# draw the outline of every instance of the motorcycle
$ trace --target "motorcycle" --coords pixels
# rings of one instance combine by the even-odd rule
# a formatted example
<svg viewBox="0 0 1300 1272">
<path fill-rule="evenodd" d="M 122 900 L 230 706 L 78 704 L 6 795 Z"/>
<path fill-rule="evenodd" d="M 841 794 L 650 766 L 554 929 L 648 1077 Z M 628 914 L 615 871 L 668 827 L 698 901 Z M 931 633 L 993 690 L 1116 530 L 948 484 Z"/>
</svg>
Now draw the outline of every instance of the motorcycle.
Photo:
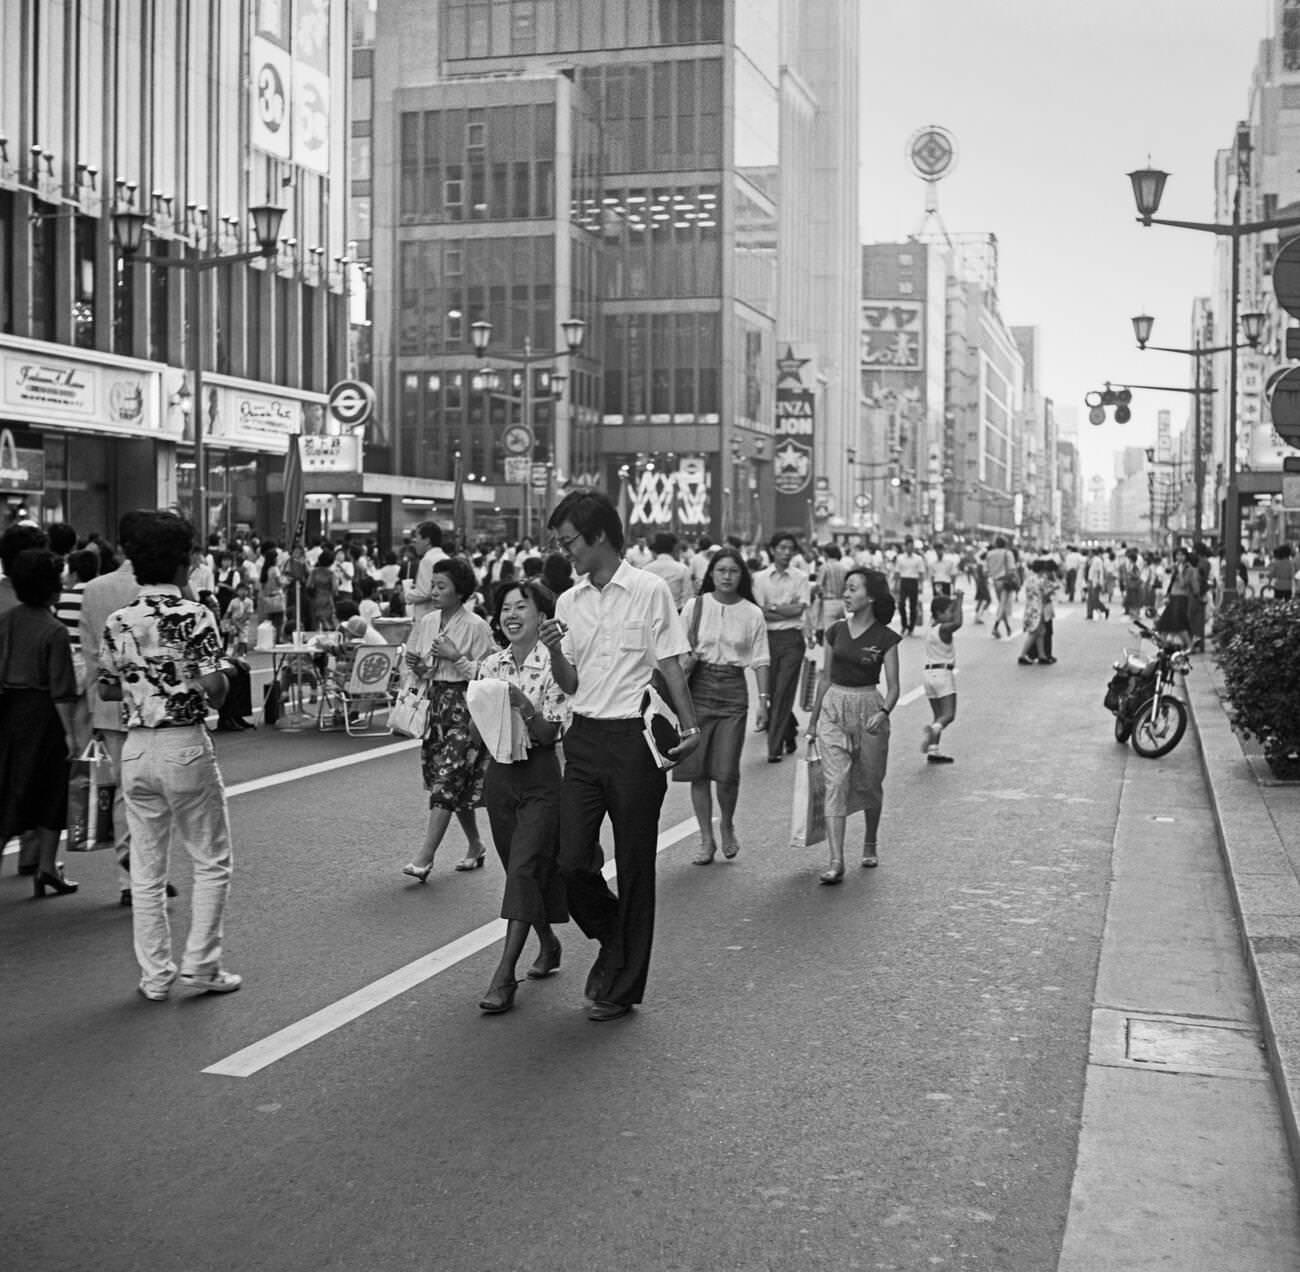
<svg viewBox="0 0 1300 1272">
<path fill-rule="evenodd" d="M 1141 638 L 1151 640 L 1157 648 L 1152 658 L 1126 648 L 1113 666 L 1114 673 L 1108 685 L 1103 705 L 1115 715 L 1114 735 L 1118 743 L 1129 742 L 1137 754 L 1146 758 L 1159 758 L 1171 752 L 1183 738 L 1188 722 L 1187 708 L 1175 692 L 1177 677 L 1191 671 L 1190 655 L 1180 644 L 1137 619 L 1132 628 Z"/>
</svg>

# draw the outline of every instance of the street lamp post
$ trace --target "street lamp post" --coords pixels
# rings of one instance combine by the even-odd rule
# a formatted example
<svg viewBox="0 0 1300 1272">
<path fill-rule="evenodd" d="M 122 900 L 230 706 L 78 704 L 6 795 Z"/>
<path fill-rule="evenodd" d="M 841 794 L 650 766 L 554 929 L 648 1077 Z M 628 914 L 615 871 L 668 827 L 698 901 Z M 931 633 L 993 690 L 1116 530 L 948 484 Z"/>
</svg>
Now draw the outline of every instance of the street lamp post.
<svg viewBox="0 0 1300 1272">
<path fill-rule="evenodd" d="M 1242 222 L 1242 190 L 1249 180 L 1252 148 L 1249 125 L 1242 121 L 1237 127 L 1234 146 L 1237 163 L 1231 223 L 1199 222 L 1156 218 L 1169 172 L 1149 167 L 1128 173 L 1141 224 L 1148 227 L 1154 224 L 1228 236 L 1231 241 L 1231 313 L 1229 330 L 1236 336 L 1240 317 L 1240 244 L 1244 236 L 1300 225 L 1300 216 Z M 1226 478 L 1223 537 L 1224 574 L 1223 587 L 1225 602 L 1235 599 L 1240 559 L 1240 498 L 1236 458 L 1238 422 L 1238 344 L 1231 346 L 1229 381 L 1228 430 L 1226 442 Z"/>
<path fill-rule="evenodd" d="M 1198 331 L 1195 345 L 1189 349 L 1149 345 L 1155 319 L 1146 313 L 1132 317 L 1131 321 L 1139 349 L 1187 355 L 1194 358 L 1195 408 L 1193 469 L 1195 486 L 1194 519 L 1195 541 L 1201 541 L 1203 525 L 1204 461 L 1202 447 L 1202 388 L 1201 359 L 1212 354 L 1231 352 L 1235 363 L 1236 352 L 1241 346 L 1234 337 L 1234 343 L 1215 346 L 1201 345 Z M 1265 318 L 1263 312 L 1251 311 L 1240 316 L 1241 332 L 1251 350 L 1258 348 Z"/>
<path fill-rule="evenodd" d="M 565 350 L 534 351 L 530 337 L 525 337 L 523 355 L 494 353 L 493 358 L 523 369 L 522 393 L 518 399 L 521 406 L 522 422 L 535 441 L 533 414 L 534 400 L 531 369 L 539 363 L 555 361 L 559 356 L 575 356 L 583 345 L 587 324 L 581 319 L 571 317 L 561 324 L 567 346 Z M 487 358 L 493 330 L 492 322 L 480 319 L 469 326 L 474 349 L 480 358 Z M 555 441 L 557 421 L 553 421 L 548 454 L 548 496 L 557 461 Z M 531 463 L 533 456 L 530 448 L 530 475 L 525 487 L 525 516 L 530 523 L 529 504 L 531 489 Z M 550 379 L 560 393 L 551 395 L 558 400 L 568 376 L 552 373 Z M 529 523 L 526 533 L 532 533 Z"/>
<path fill-rule="evenodd" d="M 140 250 L 148 220 L 145 214 L 136 211 L 114 212 L 111 217 L 113 240 L 122 258 L 183 271 L 187 276 L 186 312 L 193 412 L 193 441 L 195 456 L 194 520 L 202 541 L 206 542 L 208 530 L 205 430 L 202 382 L 205 335 L 204 311 L 200 301 L 200 276 L 222 265 L 275 258 L 284 209 L 266 203 L 249 209 L 258 246 L 256 250 L 207 256 L 201 255 L 197 236 L 185 245 L 184 256 L 174 257 Z"/>
</svg>

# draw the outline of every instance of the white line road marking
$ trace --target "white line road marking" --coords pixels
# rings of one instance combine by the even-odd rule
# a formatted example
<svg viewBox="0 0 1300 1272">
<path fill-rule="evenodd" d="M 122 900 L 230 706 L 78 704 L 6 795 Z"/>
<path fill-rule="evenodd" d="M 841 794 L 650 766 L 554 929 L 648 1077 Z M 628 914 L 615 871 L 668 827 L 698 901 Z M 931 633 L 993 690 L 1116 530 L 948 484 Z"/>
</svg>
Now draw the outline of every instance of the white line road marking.
<svg viewBox="0 0 1300 1272">
<path fill-rule="evenodd" d="M 415 739 L 407 739 L 394 743 L 376 747 L 366 751 L 312 764 L 225 787 L 228 798 L 251 793 L 377 759 L 381 759 L 417 748 L 421 743 Z"/>
<path fill-rule="evenodd" d="M 506 930 L 505 920 L 496 919 L 362 988 L 330 1005 L 203 1069 L 202 1073 L 234 1077 L 247 1077 L 357 1019 L 368 1012 L 501 940 Z M 658 836 L 657 852 L 661 853 L 697 830 L 694 818 L 677 824 Z M 615 875 L 615 862 L 607 862 L 602 873 L 609 880 Z"/>
</svg>

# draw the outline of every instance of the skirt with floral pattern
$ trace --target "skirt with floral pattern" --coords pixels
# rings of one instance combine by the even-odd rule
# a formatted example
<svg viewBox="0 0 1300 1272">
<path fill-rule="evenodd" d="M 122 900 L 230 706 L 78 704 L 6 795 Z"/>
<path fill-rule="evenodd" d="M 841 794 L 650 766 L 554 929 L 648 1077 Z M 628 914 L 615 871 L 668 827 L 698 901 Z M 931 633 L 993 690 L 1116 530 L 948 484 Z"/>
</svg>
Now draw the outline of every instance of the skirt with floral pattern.
<svg viewBox="0 0 1300 1272">
<path fill-rule="evenodd" d="M 485 774 L 488 756 L 472 724 L 467 704 L 465 682 L 434 681 L 429 687 L 430 706 L 427 731 L 423 740 L 421 757 L 424 786 L 429 795 L 429 808 L 441 807 L 457 813 L 482 806 Z"/>
</svg>

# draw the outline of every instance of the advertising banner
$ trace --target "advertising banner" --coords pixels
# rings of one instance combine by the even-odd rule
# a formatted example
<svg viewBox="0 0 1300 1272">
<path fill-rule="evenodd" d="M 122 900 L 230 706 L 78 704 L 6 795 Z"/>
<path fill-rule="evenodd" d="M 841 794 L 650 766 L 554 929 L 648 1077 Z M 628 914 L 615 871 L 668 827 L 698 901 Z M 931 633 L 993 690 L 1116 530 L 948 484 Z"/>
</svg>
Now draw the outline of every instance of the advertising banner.
<svg viewBox="0 0 1300 1272">
<path fill-rule="evenodd" d="M 304 472 L 356 473 L 362 470 L 361 439 L 355 435 L 330 435 L 304 434 L 299 440 L 301 455 L 301 467 Z"/>
<path fill-rule="evenodd" d="M 212 420 L 211 439 L 214 443 L 223 443 L 266 453 L 285 454 L 290 435 L 305 431 L 304 404 L 299 400 L 219 386 L 212 390 L 215 401 L 215 413 Z M 307 458 L 304 449 L 304 470 Z"/>
<path fill-rule="evenodd" d="M 816 382 L 815 346 L 786 344 L 784 354 L 777 359 L 776 416 L 773 443 L 773 484 L 775 492 L 775 528 L 804 531 L 808 528 L 814 488 L 814 453 Z"/>
<path fill-rule="evenodd" d="M 329 167 L 330 115 L 330 82 L 327 76 L 305 63 L 295 60 L 293 64 L 293 111 L 292 162 L 321 174 L 328 174 Z"/>
<path fill-rule="evenodd" d="M 292 80 L 291 61 L 287 52 L 261 37 L 254 37 L 251 42 L 250 109 L 250 143 L 252 147 L 283 160 L 290 160 L 291 90 Z"/>
<path fill-rule="evenodd" d="M 896 300 L 868 301 L 862 303 L 861 366 L 872 368 L 880 367 L 916 371 L 924 370 L 924 304 L 919 301 Z"/>
</svg>

